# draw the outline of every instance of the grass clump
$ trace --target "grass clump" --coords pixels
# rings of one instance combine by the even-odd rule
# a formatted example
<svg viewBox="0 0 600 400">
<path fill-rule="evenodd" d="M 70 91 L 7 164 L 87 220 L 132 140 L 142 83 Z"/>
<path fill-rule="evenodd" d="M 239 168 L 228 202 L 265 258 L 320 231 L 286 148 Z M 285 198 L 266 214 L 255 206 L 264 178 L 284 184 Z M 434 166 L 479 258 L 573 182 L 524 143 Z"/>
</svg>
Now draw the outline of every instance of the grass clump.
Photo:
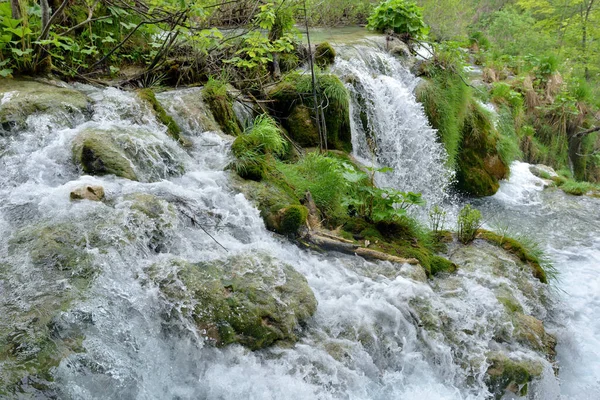
<svg viewBox="0 0 600 400">
<path fill-rule="evenodd" d="M 559 187 L 565 192 L 569 194 L 577 196 L 581 196 L 587 193 L 595 188 L 595 185 L 588 182 L 579 182 L 572 180 L 567 180 L 566 182 L 562 183 Z"/>
<path fill-rule="evenodd" d="M 480 230 L 480 237 L 485 240 L 500 247 L 514 255 L 531 268 L 533 275 L 543 283 L 548 283 L 549 280 L 557 278 L 558 273 L 556 269 L 540 247 L 539 243 L 528 237 L 522 236 L 517 239 L 484 230 Z"/>
<path fill-rule="evenodd" d="M 297 197 L 301 199 L 308 190 L 311 193 L 316 205 L 326 217 L 336 219 L 342 218 L 345 214 L 342 204 L 343 195 L 348 189 L 348 182 L 343 178 L 343 173 L 345 169 L 342 162 L 338 159 L 321 155 L 315 152 L 310 152 L 296 164 L 286 164 L 279 161 L 276 165 L 277 170 L 283 175 L 285 180 L 294 191 Z"/>
<path fill-rule="evenodd" d="M 264 178 L 269 160 L 274 156 L 282 156 L 287 152 L 288 144 L 282 136 L 280 129 L 272 118 L 265 114 L 257 116 L 252 127 L 248 128 L 245 133 L 237 137 L 232 146 L 232 151 L 236 158 L 232 164 L 233 169 L 243 178 L 259 181 Z"/>
</svg>

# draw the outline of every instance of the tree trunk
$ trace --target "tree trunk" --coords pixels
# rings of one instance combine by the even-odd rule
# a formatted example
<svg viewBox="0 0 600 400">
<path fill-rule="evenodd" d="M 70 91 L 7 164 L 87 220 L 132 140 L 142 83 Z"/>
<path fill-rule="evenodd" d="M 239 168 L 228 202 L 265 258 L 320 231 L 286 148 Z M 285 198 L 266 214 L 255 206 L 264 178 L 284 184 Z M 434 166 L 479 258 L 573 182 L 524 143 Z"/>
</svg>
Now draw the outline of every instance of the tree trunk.
<svg viewBox="0 0 600 400">
<path fill-rule="evenodd" d="M 11 0 L 12 19 L 20 19 L 21 17 L 21 10 L 19 2 L 19 0 Z"/>
</svg>

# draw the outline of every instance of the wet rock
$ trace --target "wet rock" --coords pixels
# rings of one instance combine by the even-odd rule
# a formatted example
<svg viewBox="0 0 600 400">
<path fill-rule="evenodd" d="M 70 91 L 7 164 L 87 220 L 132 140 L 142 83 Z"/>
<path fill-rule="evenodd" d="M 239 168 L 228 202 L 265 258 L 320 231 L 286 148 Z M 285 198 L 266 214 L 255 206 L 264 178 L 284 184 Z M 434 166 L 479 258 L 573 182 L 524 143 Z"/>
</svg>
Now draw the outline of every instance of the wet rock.
<svg viewBox="0 0 600 400">
<path fill-rule="evenodd" d="M 81 166 L 86 173 L 94 175 L 108 175 L 113 174 L 117 176 L 132 180 L 139 180 L 130 161 L 126 156 L 123 150 L 114 142 L 110 136 L 103 135 L 99 135 L 92 131 L 83 131 L 75 140 L 73 146 L 73 158 L 76 163 Z"/>
<path fill-rule="evenodd" d="M 510 358 L 502 352 L 492 352 L 488 354 L 487 358 L 490 365 L 487 370 L 486 382 L 490 391 L 496 400 L 500 400 L 507 391 L 523 396 L 527 395 L 528 385 L 534 378 L 538 378 L 542 375 L 543 369 L 542 363 L 538 361 L 525 358 L 522 359 Z"/>
<path fill-rule="evenodd" d="M 294 342 L 298 339 L 298 329 L 316 310 L 316 300 L 304 277 L 288 265 L 265 254 L 234 256 L 226 259 L 194 264 L 181 260 L 175 260 L 166 265 L 154 265 L 149 270 L 150 277 L 157 282 L 162 293 L 169 301 L 178 304 L 176 312 L 193 321 L 202 335 L 218 346 L 238 343 L 254 350 L 269 346 L 279 341 Z"/>
<path fill-rule="evenodd" d="M 150 181 L 155 181 L 182 174 L 184 170 L 183 163 L 179 160 L 181 151 L 177 147 L 166 142 L 152 132 L 137 128 L 118 130 L 87 129 L 81 132 L 73 141 L 72 153 L 74 162 L 82 167 L 84 172 L 94 175 L 114 175 L 131 180 Z"/>
<path fill-rule="evenodd" d="M 545 354 L 550 361 L 553 361 L 556 355 L 556 351 L 555 349 L 557 342 L 555 337 L 546 332 L 542 321 L 532 316 L 522 314 L 517 312 L 514 316 L 513 323 L 515 328 L 514 337 L 521 343 L 529 347 Z"/>
<path fill-rule="evenodd" d="M 75 90 L 54 85 L 31 80 L 17 79 L 0 79 L 0 122 L 5 130 L 10 130 L 24 126 L 26 120 L 28 116 L 37 112 L 60 112 L 72 115 L 85 111 L 88 107 L 89 99 L 83 94 Z"/>
<path fill-rule="evenodd" d="M 529 168 L 530 172 L 534 175 L 540 178 L 545 179 L 551 179 L 555 177 L 558 177 L 558 175 L 552 167 L 541 164 L 536 164 L 538 165 L 530 165 Z"/>
<path fill-rule="evenodd" d="M 97 185 L 85 185 L 84 187 L 78 188 L 70 192 L 70 200 L 81 200 L 102 201 L 105 196 L 104 187 Z"/>
</svg>

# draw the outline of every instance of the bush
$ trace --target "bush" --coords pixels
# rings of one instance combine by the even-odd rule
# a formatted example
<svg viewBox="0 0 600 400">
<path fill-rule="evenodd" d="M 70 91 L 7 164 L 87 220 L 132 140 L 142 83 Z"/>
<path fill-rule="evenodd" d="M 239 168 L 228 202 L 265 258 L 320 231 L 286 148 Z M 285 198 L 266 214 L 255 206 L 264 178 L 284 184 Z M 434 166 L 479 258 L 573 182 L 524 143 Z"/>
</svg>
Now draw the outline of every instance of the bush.
<svg viewBox="0 0 600 400">
<path fill-rule="evenodd" d="M 463 207 L 459 213 L 458 217 L 457 226 L 458 224 L 457 232 L 459 241 L 464 244 L 467 244 L 473 241 L 481 224 L 481 220 L 482 216 L 479 210 L 473 208 L 468 204 Z"/>
<path fill-rule="evenodd" d="M 414 2 L 403 0 L 387 0 L 376 7 L 374 11 L 368 19 L 367 28 L 381 32 L 386 32 L 391 30 L 407 39 L 423 39 L 427 34 L 429 29 L 423 20 L 421 8 L 417 6 Z"/>
</svg>

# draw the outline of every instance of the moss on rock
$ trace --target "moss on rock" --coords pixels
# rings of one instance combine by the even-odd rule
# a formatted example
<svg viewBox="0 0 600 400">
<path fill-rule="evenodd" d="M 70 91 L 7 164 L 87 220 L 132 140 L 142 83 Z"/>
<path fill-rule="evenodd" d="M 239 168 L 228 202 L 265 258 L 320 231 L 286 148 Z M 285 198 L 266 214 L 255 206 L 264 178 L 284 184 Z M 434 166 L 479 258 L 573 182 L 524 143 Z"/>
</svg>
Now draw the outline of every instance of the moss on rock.
<svg viewBox="0 0 600 400">
<path fill-rule="evenodd" d="M 167 127 L 167 132 L 169 136 L 183 145 L 187 146 L 189 143 L 181 134 L 181 129 L 172 117 L 167 114 L 165 110 L 157 99 L 152 89 L 146 88 L 138 91 L 139 98 L 147 104 L 153 111 L 158 121 Z"/>
<path fill-rule="evenodd" d="M 228 92 L 227 85 L 223 82 L 212 79 L 211 78 L 204 87 L 202 94 L 204 100 L 211 110 L 215 119 L 223 131 L 224 133 L 236 136 L 240 135 L 242 131 L 233 108 L 233 99 Z"/>
<path fill-rule="evenodd" d="M 91 131 L 84 131 L 75 139 L 72 150 L 74 162 L 82 167 L 84 172 L 94 175 L 104 175 L 113 174 L 117 176 L 132 180 L 139 180 L 130 161 L 126 156 L 123 150 L 108 136 L 98 135 Z"/>
<path fill-rule="evenodd" d="M 456 185 L 459 190 L 468 194 L 479 197 L 492 195 L 499 189 L 499 180 L 508 176 L 509 168 L 499 156 L 497 149 L 498 134 L 487 112 L 472 99 L 467 115 L 463 129 L 462 141 L 457 162 L 457 181 Z"/>
<path fill-rule="evenodd" d="M 500 352 L 490 352 L 487 357 L 490 364 L 487 370 L 486 383 L 490 391 L 496 400 L 500 400 L 504 395 L 507 390 L 522 396 L 527 395 L 528 385 L 534 378 L 538 378 L 542 375 L 543 369 L 543 365 L 539 361 L 524 359 L 520 360 L 512 359 Z"/>
<path fill-rule="evenodd" d="M 327 102 L 329 106 L 322 110 L 327 134 L 327 144 L 329 149 L 343 150 L 348 152 L 352 151 L 349 107 L 350 103 L 349 95 L 345 86 L 338 77 L 332 74 L 316 74 L 317 96 Z M 313 131 L 319 132 L 316 123 L 317 118 L 314 114 L 314 104 L 311 75 L 290 73 L 268 93 L 268 97 L 276 102 L 274 105 L 280 118 L 285 121 L 290 115 L 299 102 L 306 105 L 310 113 L 310 119 L 313 124 Z M 304 119 L 306 123 L 309 119 Z"/>
<path fill-rule="evenodd" d="M 319 145 L 319 133 L 315 123 L 312 118 L 310 109 L 304 105 L 296 105 L 289 114 L 284 124 L 291 138 L 299 145 L 303 147 L 315 147 Z"/>
<path fill-rule="evenodd" d="M 533 275 L 543 283 L 548 283 L 548 277 L 542 265 L 542 261 L 539 257 L 532 253 L 521 243 L 515 239 L 499 235 L 489 231 L 484 230 L 480 230 L 478 236 L 483 239 L 506 250 L 517 257 L 531 268 Z"/>
<path fill-rule="evenodd" d="M 335 62 L 336 52 L 334 48 L 327 42 L 322 42 L 316 46 L 315 51 L 315 64 L 321 68 L 324 68 L 331 65 Z"/>
<path fill-rule="evenodd" d="M 0 79 L 0 97 L 3 101 L 0 105 L 0 123 L 5 128 L 11 129 L 16 126 L 23 126 L 27 117 L 37 112 L 63 112 L 73 116 L 76 113 L 84 112 L 87 108 L 90 100 L 84 94 L 72 89 L 52 85 L 31 80 L 19 79 Z"/>
<path fill-rule="evenodd" d="M 158 284 L 163 294 L 169 299 L 182 305 L 180 309 L 183 316 L 193 320 L 201 334 L 218 346 L 238 343 L 255 350 L 267 347 L 279 341 L 296 342 L 298 329 L 316 310 L 316 300 L 304 277 L 290 266 L 264 254 L 235 256 L 222 260 L 193 264 L 180 260 L 173 261 L 163 270 L 158 264 L 150 268 L 149 274 Z"/>
<path fill-rule="evenodd" d="M 281 215 L 280 220 L 279 227 L 278 231 L 283 234 L 293 234 L 297 233 L 301 226 L 305 225 L 308 214 L 308 211 L 306 207 L 299 205 L 291 205 L 281 211 Z"/>
</svg>

